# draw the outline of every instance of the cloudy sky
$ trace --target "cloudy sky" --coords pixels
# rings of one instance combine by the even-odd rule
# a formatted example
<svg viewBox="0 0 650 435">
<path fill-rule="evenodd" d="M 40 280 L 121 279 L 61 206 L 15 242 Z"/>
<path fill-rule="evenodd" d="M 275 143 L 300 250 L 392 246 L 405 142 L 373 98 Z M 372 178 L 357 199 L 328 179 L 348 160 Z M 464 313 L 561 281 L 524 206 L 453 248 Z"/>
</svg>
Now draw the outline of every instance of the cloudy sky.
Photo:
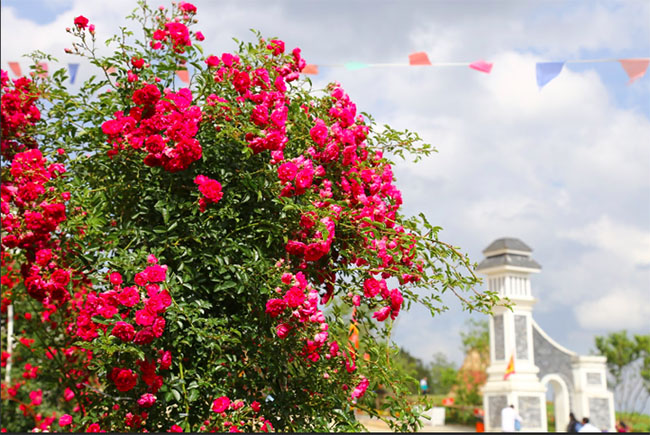
<svg viewBox="0 0 650 435">
<path fill-rule="evenodd" d="M 619 63 L 568 63 L 560 75 L 540 91 L 535 80 L 535 62 L 542 61 L 650 57 L 650 1 L 450 1 L 200 1 L 195 1 L 206 52 L 217 54 L 235 49 L 232 39 L 251 40 L 250 28 L 285 40 L 289 48 L 300 46 L 308 63 L 321 65 L 313 81 L 317 89 L 332 81 L 340 82 L 361 110 L 373 114 L 378 123 L 416 131 L 440 152 L 415 165 L 400 161 L 395 171 L 408 214 L 424 212 L 430 221 L 445 228 L 440 237 L 461 247 L 476 263 L 483 258 L 481 251 L 495 239 L 503 236 L 518 237 L 534 249 L 533 256 L 544 269 L 532 278 L 533 292 L 539 300 L 533 313 L 537 321 L 558 343 L 583 354 L 593 349 L 593 336 L 621 329 L 650 334 L 650 73 L 631 85 Z M 95 23 L 101 41 L 127 22 L 123 17 L 136 6 L 134 0 L 2 0 L 1 29 L 2 68 L 7 70 L 9 61 L 20 61 L 25 72 L 28 62 L 19 56 L 36 48 L 56 56 L 62 64 L 79 61 L 62 53 L 71 41 L 64 29 L 81 13 Z M 399 321 L 394 338 L 410 352 L 428 362 L 440 350 L 459 363 L 461 359 L 459 332 L 468 316 L 450 296 L 448 312 L 432 320 L 423 310 L 413 309 Z M 350 62 L 381 63 L 407 63 L 409 52 L 425 51 L 434 62 L 468 62 L 484 59 L 495 63 L 490 75 L 463 67 L 387 67 L 356 70 L 322 66 Z M 91 68 L 82 63 L 78 78 L 88 77 Z"/>
</svg>

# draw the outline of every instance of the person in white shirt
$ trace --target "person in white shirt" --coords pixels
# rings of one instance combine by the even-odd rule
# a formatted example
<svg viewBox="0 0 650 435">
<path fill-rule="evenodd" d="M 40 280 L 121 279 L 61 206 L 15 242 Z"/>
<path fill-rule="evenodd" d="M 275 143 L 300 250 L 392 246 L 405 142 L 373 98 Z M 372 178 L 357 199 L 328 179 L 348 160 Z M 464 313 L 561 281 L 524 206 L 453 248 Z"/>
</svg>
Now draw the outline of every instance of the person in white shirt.
<svg viewBox="0 0 650 435">
<path fill-rule="evenodd" d="M 590 423 L 589 422 L 589 418 L 585 417 L 584 417 L 582 421 L 583 425 L 579 430 L 578 432 L 580 433 L 585 432 L 603 432 L 595 426 Z"/>
<path fill-rule="evenodd" d="M 510 405 L 502 409 L 501 414 L 501 424 L 503 432 L 515 432 L 515 421 L 519 421 L 521 423 L 522 420 L 518 413 L 514 410 L 514 405 Z"/>
</svg>

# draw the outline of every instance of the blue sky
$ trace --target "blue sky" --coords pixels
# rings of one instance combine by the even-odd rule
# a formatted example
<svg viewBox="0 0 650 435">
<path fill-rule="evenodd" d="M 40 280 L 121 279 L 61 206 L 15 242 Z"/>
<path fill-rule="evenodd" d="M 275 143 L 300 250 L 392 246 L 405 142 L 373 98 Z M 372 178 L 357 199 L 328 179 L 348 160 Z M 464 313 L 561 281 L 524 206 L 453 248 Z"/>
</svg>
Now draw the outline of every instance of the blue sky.
<svg viewBox="0 0 650 435">
<path fill-rule="evenodd" d="M 535 62 L 603 58 L 650 57 L 650 2 L 645 0 L 576 2 L 572 1 L 284 1 L 195 1 L 206 52 L 215 54 L 234 49 L 232 38 L 251 39 L 250 27 L 285 40 L 288 47 L 300 46 L 308 63 L 383 62 L 406 62 L 410 52 L 425 51 L 434 63 L 484 59 L 495 63 L 489 76 L 464 67 L 434 68 L 373 68 L 351 71 L 341 68 L 323 68 L 312 79 L 317 89 L 334 80 L 341 82 L 360 110 L 372 113 L 378 123 L 417 131 L 440 152 L 416 165 L 399 161 L 395 170 L 408 214 L 424 212 L 430 221 L 445 228 L 440 237 L 461 247 L 476 263 L 482 259 L 481 251 L 494 239 L 504 236 L 518 237 L 534 249 L 533 256 L 544 268 L 533 280 L 533 292 L 539 300 L 533 313 L 538 323 L 561 344 L 583 354 L 593 348 L 593 336 L 621 329 L 650 334 L 650 73 L 631 86 L 619 63 L 567 64 L 561 74 L 540 91 L 535 84 Z M 136 6 L 134 0 L 94 1 L 68 0 L 31 1 L 6 0 L 2 2 L 2 67 L 6 70 L 8 61 L 21 61 L 25 72 L 27 64 L 19 55 L 37 49 L 56 55 L 62 64 L 79 61 L 62 54 L 71 41 L 64 30 L 81 13 L 97 25 L 98 38 L 105 39 L 125 23 L 123 17 Z M 433 320 L 422 310 L 415 309 L 400 319 L 394 334 L 396 341 L 426 362 L 438 350 L 461 362 L 459 331 L 468 317 L 453 298 L 445 297 L 451 310 Z M 82 63 L 78 80 L 90 76 L 91 66 Z"/>
</svg>

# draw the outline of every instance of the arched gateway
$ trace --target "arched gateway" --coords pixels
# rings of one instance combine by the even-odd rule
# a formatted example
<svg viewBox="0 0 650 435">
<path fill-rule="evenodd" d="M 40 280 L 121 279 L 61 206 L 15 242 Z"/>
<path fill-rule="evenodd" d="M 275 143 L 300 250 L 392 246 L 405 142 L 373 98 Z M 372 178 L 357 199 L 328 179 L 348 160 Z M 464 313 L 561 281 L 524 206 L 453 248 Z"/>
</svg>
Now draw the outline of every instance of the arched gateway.
<svg viewBox="0 0 650 435">
<path fill-rule="evenodd" d="M 477 271 L 485 275 L 489 289 L 513 301 L 512 310 L 501 306 L 495 307 L 490 322 L 490 365 L 487 370 L 488 378 L 483 390 L 483 399 L 485 414 L 485 430 L 490 431 L 501 431 L 501 410 L 512 403 L 522 418 L 522 431 L 547 431 L 546 391 L 552 389 L 555 403 L 556 430 L 565 432 L 570 411 L 578 418 L 589 417 L 591 423 L 603 430 L 615 431 L 615 419 L 612 393 L 607 390 L 606 377 L 606 358 L 599 356 L 580 356 L 556 343 L 545 333 L 532 317 L 532 308 L 536 301 L 532 294 L 529 275 L 540 271 L 541 267 L 531 256 L 532 249 L 516 238 L 501 238 L 489 245 L 483 252 L 486 258 L 478 265 Z M 510 360 L 514 361 L 514 372 L 506 376 Z"/>
</svg>

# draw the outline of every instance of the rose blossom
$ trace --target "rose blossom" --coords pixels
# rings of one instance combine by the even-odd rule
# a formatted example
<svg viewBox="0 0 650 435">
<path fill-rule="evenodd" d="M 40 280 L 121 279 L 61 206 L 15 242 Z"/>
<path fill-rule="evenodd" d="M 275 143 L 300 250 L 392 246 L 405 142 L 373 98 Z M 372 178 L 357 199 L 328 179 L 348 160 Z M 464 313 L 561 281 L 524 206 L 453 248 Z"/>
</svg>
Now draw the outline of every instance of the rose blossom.
<svg viewBox="0 0 650 435">
<path fill-rule="evenodd" d="M 219 413 L 223 412 L 228 409 L 228 408 L 230 404 L 230 400 L 227 396 L 223 396 L 214 400 L 212 406 L 212 410 L 217 413 Z"/>
<path fill-rule="evenodd" d="M 156 396 L 152 394 L 148 393 L 144 393 L 137 401 L 138 405 L 139 405 L 144 408 L 148 408 L 152 406 L 153 406 L 156 401 Z"/>
<path fill-rule="evenodd" d="M 87 27 L 89 20 L 85 17 L 81 15 L 75 18 L 74 19 L 74 23 L 77 27 L 81 29 L 85 29 Z"/>
<path fill-rule="evenodd" d="M 59 425 L 62 426 L 66 426 L 72 423 L 72 416 L 69 415 L 69 414 L 65 414 L 61 416 L 59 420 Z"/>
<path fill-rule="evenodd" d="M 113 368 L 111 373 L 111 377 L 117 389 L 122 392 L 126 392 L 132 389 L 137 383 L 137 377 L 139 376 L 130 369 L 117 368 Z"/>
<path fill-rule="evenodd" d="M 116 322 L 111 334 L 117 337 L 124 342 L 128 342 L 132 341 L 135 335 L 135 331 L 133 326 L 129 323 L 121 321 Z"/>
</svg>

